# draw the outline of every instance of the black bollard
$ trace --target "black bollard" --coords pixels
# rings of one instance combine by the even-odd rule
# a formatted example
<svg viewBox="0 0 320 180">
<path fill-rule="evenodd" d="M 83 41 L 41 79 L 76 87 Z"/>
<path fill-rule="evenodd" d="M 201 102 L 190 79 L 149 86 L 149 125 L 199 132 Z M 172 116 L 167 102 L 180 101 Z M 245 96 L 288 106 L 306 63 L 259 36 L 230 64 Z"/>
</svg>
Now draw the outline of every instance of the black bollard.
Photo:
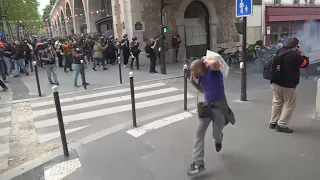
<svg viewBox="0 0 320 180">
<path fill-rule="evenodd" d="M 82 66 L 81 65 L 82 70 L 81 68 L 83 75 L 83 80 L 82 78 L 84 89 L 87 89 L 87 87 L 85 75 L 85 69 L 84 60 L 79 61 L 81 62 Z"/>
<path fill-rule="evenodd" d="M 136 116 L 135 100 L 134 89 L 133 73 L 134 72 L 130 72 L 129 74 L 130 84 L 131 98 L 132 110 L 133 126 L 136 127 L 137 127 Z"/>
<path fill-rule="evenodd" d="M 118 56 L 118 60 L 119 72 L 120 84 L 122 84 L 122 78 L 121 65 L 120 51 L 119 49 L 117 54 Z"/>
<path fill-rule="evenodd" d="M 58 90 L 58 86 L 54 86 L 52 87 L 54 100 L 56 109 L 57 115 L 59 126 L 59 127 L 61 138 L 63 150 L 65 156 L 69 156 L 68 148 L 67 143 L 65 131 L 63 119 L 61 108 L 60 100 Z"/>
<path fill-rule="evenodd" d="M 187 110 L 187 77 L 188 79 L 187 74 L 187 70 L 188 66 L 185 64 L 183 69 L 184 71 L 184 110 Z"/>
<path fill-rule="evenodd" d="M 43 96 L 41 95 L 41 91 L 39 79 L 38 73 L 37 62 L 35 61 L 33 61 L 33 64 L 35 73 L 37 86 L 38 92 L 39 97 Z"/>
</svg>

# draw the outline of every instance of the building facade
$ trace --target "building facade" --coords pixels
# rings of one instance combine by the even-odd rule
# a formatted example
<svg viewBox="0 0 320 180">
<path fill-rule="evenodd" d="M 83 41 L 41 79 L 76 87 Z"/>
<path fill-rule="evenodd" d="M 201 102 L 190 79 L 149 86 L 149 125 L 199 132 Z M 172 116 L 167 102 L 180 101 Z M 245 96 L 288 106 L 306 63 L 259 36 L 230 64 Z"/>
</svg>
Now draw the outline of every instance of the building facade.
<svg viewBox="0 0 320 180">
<path fill-rule="evenodd" d="M 128 34 L 129 38 L 137 37 L 140 42 L 146 42 L 152 37 L 159 35 L 160 29 L 160 0 L 57 0 L 51 13 L 50 17 L 52 33 L 54 37 L 71 35 L 73 29 L 75 34 L 86 33 L 103 33 L 111 29 L 116 37 L 121 38 L 123 34 Z M 234 23 L 236 19 L 235 16 L 235 0 L 165 0 L 166 4 L 163 11 L 163 22 L 168 28 L 168 32 L 165 40 L 170 41 L 172 33 L 176 32 L 180 35 L 182 40 L 181 51 L 185 53 L 187 48 L 190 56 L 202 55 L 208 49 L 214 49 L 218 46 L 231 47 L 239 43 L 240 37 L 236 30 Z"/>
<path fill-rule="evenodd" d="M 285 39 L 291 36 L 296 36 L 300 39 L 304 41 L 312 44 L 320 39 L 320 0 L 267 0 L 261 1 L 253 1 L 255 4 L 253 8 L 253 16 L 248 17 L 248 25 L 247 30 L 248 34 L 252 34 L 247 39 L 248 43 L 253 43 L 256 41 L 261 39 L 264 40 L 267 45 L 271 45 L 276 43 L 280 40 Z"/>
</svg>

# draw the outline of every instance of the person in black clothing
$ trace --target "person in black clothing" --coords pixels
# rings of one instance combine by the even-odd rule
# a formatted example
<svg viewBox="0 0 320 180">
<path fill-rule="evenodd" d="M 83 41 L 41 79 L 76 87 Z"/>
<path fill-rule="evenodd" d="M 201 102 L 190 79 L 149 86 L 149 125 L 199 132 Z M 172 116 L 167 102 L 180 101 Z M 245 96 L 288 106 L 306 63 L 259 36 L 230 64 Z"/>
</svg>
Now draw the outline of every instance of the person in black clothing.
<svg viewBox="0 0 320 180">
<path fill-rule="evenodd" d="M 180 37 L 178 34 L 174 33 L 172 37 L 172 41 L 173 55 L 173 62 L 176 63 L 178 62 L 178 60 L 179 46 L 181 42 Z"/>
<path fill-rule="evenodd" d="M 5 44 L 3 51 L 4 52 L 3 57 L 6 68 L 5 71 L 6 69 L 6 74 L 10 76 L 10 77 L 14 77 L 12 75 L 12 66 L 13 62 L 12 64 L 13 47 L 9 44 Z"/>
<path fill-rule="evenodd" d="M 156 51 L 157 45 L 157 41 L 153 38 L 150 39 L 150 44 L 146 45 L 145 50 L 147 57 L 151 58 L 150 59 L 150 68 L 149 73 L 152 73 L 153 74 L 158 72 L 155 70 L 157 57 L 156 53 L 157 49 Z"/>
<path fill-rule="evenodd" d="M 55 57 L 55 51 L 52 45 L 50 44 L 48 44 L 42 54 L 42 60 L 43 60 L 46 67 L 46 69 L 48 80 L 50 84 L 55 85 L 53 84 L 59 85 L 59 84 L 56 72 Z M 51 73 L 54 79 L 54 83 L 52 80 L 51 75 Z"/>
<path fill-rule="evenodd" d="M 17 75 L 16 73 L 15 77 L 18 77 L 20 72 L 19 70 L 20 70 L 26 75 L 24 76 L 28 76 L 29 74 L 24 64 L 25 54 L 25 49 L 23 45 L 18 41 L 15 42 L 16 46 L 14 50 L 13 60 L 14 58 L 16 65 L 16 69 Z"/>
<path fill-rule="evenodd" d="M 106 40 L 105 47 L 105 51 L 107 63 L 110 64 L 114 65 L 115 63 L 116 57 L 115 53 L 117 50 L 116 45 L 115 47 L 113 36 L 110 36 L 110 38 Z"/>
<path fill-rule="evenodd" d="M 276 129 L 278 132 L 291 133 L 294 131 L 290 129 L 287 126 L 291 117 L 296 106 L 296 88 L 299 83 L 300 77 L 300 68 L 306 68 L 309 64 L 309 60 L 303 52 L 299 44 L 299 40 L 295 37 L 291 37 L 288 41 L 287 45 L 282 47 L 278 50 L 277 55 L 273 60 L 272 78 L 271 83 L 273 94 L 272 107 L 270 125 L 269 127 L 272 129 Z"/>
<path fill-rule="evenodd" d="M 23 44 L 23 45 L 25 49 L 26 54 L 25 55 L 25 65 L 26 67 L 30 66 L 30 71 L 33 72 L 32 57 L 33 50 L 33 46 L 30 44 L 32 43 L 27 41 L 29 40 L 25 40 Z"/>
<path fill-rule="evenodd" d="M 9 82 L 7 80 L 6 82 L 6 77 L 5 66 L 4 57 L 3 59 L 4 55 L 4 43 L 0 44 L 0 69 L 3 81 L 7 83 Z"/>
<path fill-rule="evenodd" d="M 130 56 L 130 52 L 129 43 L 130 45 L 127 34 L 125 34 L 124 33 L 123 38 L 121 41 L 121 45 L 122 53 L 124 61 L 124 67 L 127 67 L 128 61 Z"/>
<path fill-rule="evenodd" d="M 132 55 L 130 67 L 131 67 L 132 70 L 133 68 L 134 59 L 136 59 L 136 62 L 137 70 L 141 70 L 139 68 L 139 55 L 141 51 L 139 48 L 140 47 L 140 43 L 138 42 L 136 37 L 134 37 L 133 39 L 132 37 L 132 42 L 130 44 L 130 50 Z"/>
<path fill-rule="evenodd" d="M 79 74 L 80 73 L 82 81 L 82 85 L 87 84 L 85 85 L 89 85 L 90 84 L 84 81 L 85 80 L 84 75 L 84 68 L 82 66 L 81 60 L 85 61 L 84 60 L 84 57 L 82 53 L 81 55 L 81 51 L 80 48 L 76 48 L 75 51 L 76 52 L 72 52 L 73 54 L 73 58 L 74 74 L 74 87 L 80 87 L 77 84 L 77 82 Z"/>
</svg>

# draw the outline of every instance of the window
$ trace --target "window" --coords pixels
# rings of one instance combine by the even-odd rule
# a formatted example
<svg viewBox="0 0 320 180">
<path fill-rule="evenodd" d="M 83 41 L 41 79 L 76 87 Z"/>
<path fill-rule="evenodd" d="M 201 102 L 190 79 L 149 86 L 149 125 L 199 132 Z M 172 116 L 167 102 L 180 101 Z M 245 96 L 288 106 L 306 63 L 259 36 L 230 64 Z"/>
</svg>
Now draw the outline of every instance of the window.
<svg viewBox="0 0 320 180">
<path fill-rule="evenodd" d="M 253 0 L 253 5 L 262 5 L 262 0 Z"/>
<path fill-rule="evenodd" d="M 112 16 L 112 5 L 111 0 L 106 0 L 106 7 L 105 8 L 107 17 L 108 15 Z"/>
<path fill-rule="evenodd" d="M 315 0 L 309 0 L 309 5 L 315 5 Z"/>
<path fill-rule="evenodd" d="M 274 0 L 274 4 L 281 4 L 281 0 Z"/>
<path fill-rule="evenodd" d="M 300 4 L 300 0 L 294 0 L 293 3 L 294 4 Z"/>
</svg>

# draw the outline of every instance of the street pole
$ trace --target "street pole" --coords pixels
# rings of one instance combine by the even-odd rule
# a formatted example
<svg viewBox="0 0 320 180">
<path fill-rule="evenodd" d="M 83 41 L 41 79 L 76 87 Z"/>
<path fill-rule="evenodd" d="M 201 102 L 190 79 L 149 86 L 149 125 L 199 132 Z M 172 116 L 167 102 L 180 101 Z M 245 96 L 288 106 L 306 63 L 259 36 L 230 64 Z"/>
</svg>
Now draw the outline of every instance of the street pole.
<svg viewBox="0 0 320 180">
<path fill-rule="evenodd" d="M 36 61 L 33 61 L 33 64 L 35 73 L 37 86 L 38 92 L 39 97 L 41 97 L 41 90 L 40 85 L 38 72 L 37 63 Z"/>
<path fill-rule="evenodd" d="M 247 55 L 247 50 L 246 46 L 247 42 L 247 17 L 243 17 L 242 24 L 243 28 L 242 41 L 242 63 L 240 64 L 241 72 L 241 101 L 247 101 L 247 91 L 246 93 L 247 79 L 246 75 L 247 61 L 246 59 Z"/>
<path fill-rule="evenodd" d="M 6 37 L 4 31 L 4 19 L 3 15 L 4 17 L 3 12 L 3 8 L 2 10 L 3 4 L 3 0 L 0 0 L 0 32 L 3 32 L 4 34 L 3 33 L 4 37 L 2 38 L 0 38 L 0 42 L 3 38 L 4 41 Z"/>
<path fill-rule="evenodd" d="M 85 75 L 85 69 L 84 60 L 80 60 L 82 66 L 81 67 L 83 79 L 82 78 L 84 89 L 87 89 L 87 85 Z"/>
<path fill-rule="evenodd" d="M 121 65 L 121 60 L 120 53 L 120 49 L 118 49 L 117 56 L 118 56 L 118 60 L 119 72 L 120 84 L 122 84 L 122 78 Z"/>
<path fill-rule="evenodd" d="M 164 37 L 163 20 L 163 12 L 164 4 L 164 0 L 161 0 L 160 15 L 160 20 L 161 18 L 160 23 L 160 60 L 161 64 L 160 66 L 161 74 L 166 74 L 166 66 L 165 61 L 164 44 Z"/>
<path fill-rule="evenodd" d="M 65 156 L 69 156 L 68 148 L 67 143 L 65 131 L 63 119 L 61 108 L 60 100 L 58 90 L 58 85 L 57 87 L 56 85 L 52 87 L 53 95 L 56 109 L 58 121 L 59 127 L 61 138 L 63 149 L 63 151 Z"/>
<path fill-rule="evenodd" d="M 187 69 L 188 67 L 185 63 L 184 65 L 184 69 L 183 67 L 184 73 L 184 110 L 187 110 L 187 77 L 188 79 L 187 74 Z"/>
<path fill-rule="evenodd" d="M 135 99 L 134 87 L 133 72 L 130 72 L 129 74 L 130 86 L 131 96 L 132 112 L 133 126 L 136 127 L 137 127 L 136 114 Z"/>
</svg>

